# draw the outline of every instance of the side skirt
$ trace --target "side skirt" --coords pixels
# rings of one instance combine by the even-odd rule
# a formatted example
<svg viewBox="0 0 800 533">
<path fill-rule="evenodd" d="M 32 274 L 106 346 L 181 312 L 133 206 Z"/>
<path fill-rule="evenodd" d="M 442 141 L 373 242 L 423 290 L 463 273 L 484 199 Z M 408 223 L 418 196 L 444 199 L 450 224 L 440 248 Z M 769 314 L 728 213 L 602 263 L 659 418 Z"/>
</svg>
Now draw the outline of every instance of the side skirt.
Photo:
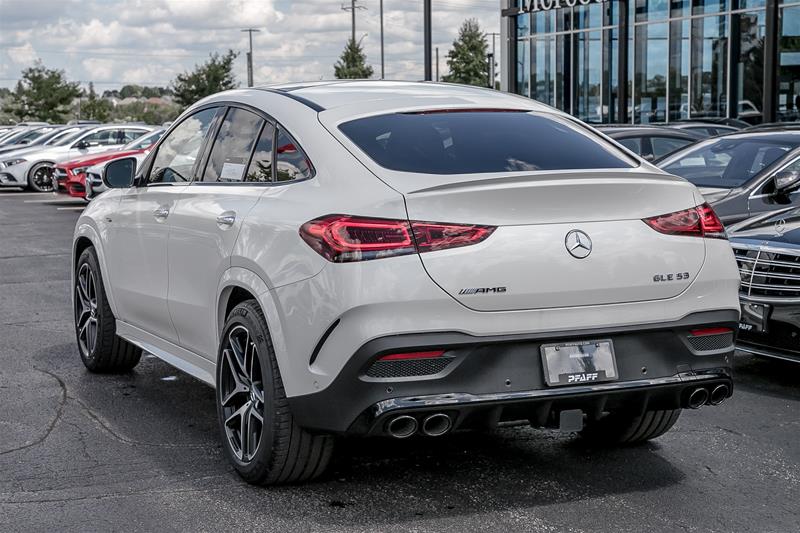
<svg viewBox="0 0 800 533">
<path fill-rule="evenodd" d="M 165 341 L 136 327 L 121 321 L 117 319 L 117 334 L 128 341 L 157 357 L 172 366 L 198 379 L 215 388 L 216 365 L 211 361 L 192 352 L 171 343 Z"/>
</svg>

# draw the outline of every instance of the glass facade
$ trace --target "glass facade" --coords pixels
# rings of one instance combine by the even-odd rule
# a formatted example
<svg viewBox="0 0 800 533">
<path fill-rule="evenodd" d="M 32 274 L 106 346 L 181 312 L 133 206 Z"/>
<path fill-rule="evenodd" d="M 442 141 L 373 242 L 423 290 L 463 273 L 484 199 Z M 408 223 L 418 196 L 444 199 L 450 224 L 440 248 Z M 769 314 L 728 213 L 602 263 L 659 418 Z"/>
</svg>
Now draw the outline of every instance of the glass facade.
<svg viewBox="0 0 800 533">
<path fill-rule="evenodd" d="M 759 123 L 766 117 L 776 120 L 800 120 L 800 1 L 754 0 L 519 0 L 506 16 L 513 17 L 516 31 L 511 33 L 516 52 L 516 70 L 511 90 L 566 111 L 583 120 L 594 123 L 645 123 L 708 118 L 739 118 L 751 123 Z M 535 10 L 525 13 L 523 5 Z"/>
</svg>

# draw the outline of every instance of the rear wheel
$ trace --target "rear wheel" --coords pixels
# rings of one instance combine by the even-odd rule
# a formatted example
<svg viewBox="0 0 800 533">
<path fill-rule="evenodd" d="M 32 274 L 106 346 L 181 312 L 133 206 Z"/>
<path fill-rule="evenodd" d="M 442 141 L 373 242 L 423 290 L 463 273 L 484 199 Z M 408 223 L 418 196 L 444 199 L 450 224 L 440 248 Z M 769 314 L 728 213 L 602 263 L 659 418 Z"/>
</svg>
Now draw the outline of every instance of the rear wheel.
<svg viewBox="0 0 800 533">
<path fill-rule="evenodd" d="M 607 445 L 625 445 L 641 443 L 658 437 L 669 431 L 679 418 L 682 409 L 674 410 L 665 410 L 647 411 L 642 414 L 618 413 L 611 413 L 604 417 L 587 425 L 581 433 L 582 438 L 594 444 Z"/>
<path fill-rule="evenodd" d="M 323 473 L 329 461 L 333 447 L 333 437 L 328 435 L 314 435 L 299 427 L 294 420 L 289 407 L 264 316 L 256 301 L 248 300 L 235 307 L 228 316 L 220 346 L 217 369 L 217 406 L 220 430 L 226 454 L 239 475 L 249 483 L 263 485 L 297 482 L 311 480 Z"/>
<path fill-rule="evenodd" d="M 37 192 L 49 192 L 54 190 L 52 182 L 53 172 L 53 164 L 46 162 L 35 164 L 29 171 L 28 184 L 29 188 Z"/>
<path fill-rule="evenodd" d="M 78 260 L 75 275 L 74 299 L 75 327 L 78 346 L 83 363 L 92 372 L 122 372 L 129 371 L 137 365 L 141 356 L 141 349 L 133 345 L 116 335 L 116 322 L 106 296 L 96 254 L 92 246 L 83 251 Z"/>
</svg>

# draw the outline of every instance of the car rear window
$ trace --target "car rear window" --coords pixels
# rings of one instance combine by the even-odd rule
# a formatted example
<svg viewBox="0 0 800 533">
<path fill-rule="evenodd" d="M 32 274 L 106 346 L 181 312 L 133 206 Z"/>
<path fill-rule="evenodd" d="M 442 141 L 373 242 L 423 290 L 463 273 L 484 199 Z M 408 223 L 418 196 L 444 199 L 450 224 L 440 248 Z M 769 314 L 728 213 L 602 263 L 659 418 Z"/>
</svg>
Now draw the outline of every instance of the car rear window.
<svg viewBox="0 0 800 533">
<path fill-rule="evenodd" d="M 602 168 L 631 168 L 636 165 L 629 157 L 585 128 L 566 119 L 520 111 L 493 110 L 489 111 L 437 111 L 432 112 L 396 113 L 358 119 L 340 124 L 339 129 L 380 166 L 391 170 L 433 174 L 458 174 Z"/>
</svg>

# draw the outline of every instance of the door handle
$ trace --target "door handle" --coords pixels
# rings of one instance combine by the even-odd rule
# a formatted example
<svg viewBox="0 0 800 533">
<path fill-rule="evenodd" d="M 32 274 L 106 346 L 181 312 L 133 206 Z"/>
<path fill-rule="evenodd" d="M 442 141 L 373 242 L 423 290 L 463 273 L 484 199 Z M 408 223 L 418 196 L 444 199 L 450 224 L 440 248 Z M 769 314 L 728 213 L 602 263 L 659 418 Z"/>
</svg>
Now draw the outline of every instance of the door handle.
<svg viewBox="0 0 800 533">
<path fill-rule="evenodd" d="M 216 220 L 217 224 L 221 227 L 231 227 L 235 223 L 236 217 L 236 213 L 231 211 L 227 211 L 217 216 Z"/>
<path fill-rule="evenodd" d="M 162 221 L 166 219 L 169 215 L 169 208 L 165 207 L 160 207 L 153 211 L 153 215 L 158 221 Z"/>
</svg>

